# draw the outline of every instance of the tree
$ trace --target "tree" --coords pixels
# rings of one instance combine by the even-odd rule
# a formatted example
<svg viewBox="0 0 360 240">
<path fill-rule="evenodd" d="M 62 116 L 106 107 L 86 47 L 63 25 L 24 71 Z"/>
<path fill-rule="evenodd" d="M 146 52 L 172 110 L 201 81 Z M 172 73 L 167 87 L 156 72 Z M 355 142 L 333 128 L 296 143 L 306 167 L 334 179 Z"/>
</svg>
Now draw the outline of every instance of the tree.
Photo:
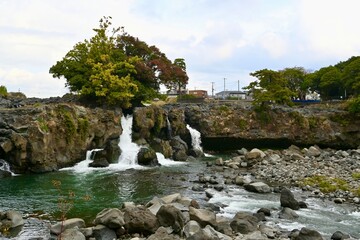
<svg viewBox="0 0 360 240">
<path fill-rule="evenodd" d="M 264 106 L 264 104 L 271 102 L 275 102 L 275 103 L 292 105 L 291 98 L 297 95 L 295 92 L 291 91 L 287 85 L 287 80 L 280 71 L 276 71 L 265 69 L 250 73 L 250 75 L 257 78 L 257 80 L 249 84 L 245 89 L 248 89 L 253 92 L 254 104 L 258 106 Z"/>
<path fill-rule="evenodd" d="M 349 63 L 343 68 L 342 77 L 347 93 L 347 95 L 351 95 L 356 96 L 360 95 L 360 57 L 351 57 L 347 62 Z"/>
<path fill-rule="evenodd" d="M 305 99 L 307 92 L 307 87 L 306 85 L 305 78 L 307 74 L 304 68 L 302 67 L 294 67 L 292 68 L 284 68 L 286 69 L 280 71 L 282 75 L 287 81 L 287 85 L 290 90 L 295 93 L 296 93 L 296 97 L 301 100 L 305 100 Z"/>
<path fill-rule="evenodd" d="M 63 77 L 66 79 L 66 85 L 70 90 L 87 99 L 93 99 L 101 103 L 116 105 L 126 108 L 130 107 L 132 103 L 137 103 L 143 100 L 150 99 L 156 95 L 160 84 L 178 83 L 178 69 L 174 69 L 170 60 L 154 46 L 149 46 L 144 42 L 126 33 L 123 27 L 114 28 L 110 31 L 111 21 L 111 17 L 105 17 L 100 20 L 99 28 L 94 28 L 95 36 L 89 39 L 78 43 L 66 54 L 64 58 L 51 67 L 49 71 L 53 76 L 58 78 Z M 187 74 L 183 70 L 182 74 Z"/>
</svg>

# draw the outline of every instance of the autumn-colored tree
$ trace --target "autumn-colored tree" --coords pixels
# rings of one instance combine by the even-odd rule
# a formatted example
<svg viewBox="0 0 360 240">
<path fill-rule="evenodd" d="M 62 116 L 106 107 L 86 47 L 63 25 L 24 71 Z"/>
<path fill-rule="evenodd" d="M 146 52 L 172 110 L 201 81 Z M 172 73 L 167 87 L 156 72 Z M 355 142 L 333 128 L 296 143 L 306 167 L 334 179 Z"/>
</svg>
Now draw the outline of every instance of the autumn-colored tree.
<svg viewBox="0 0 360 240">
<path fill-rule="evenodd" d="M 114 28 L 110 31 L 111 21 L 111 17 L 105 17 L 100 20 L 99 28 L 93 29 L 96 34 L 89 40 L 78 43 L 66 54 L 64 58 L 51 67 L 49 72 L 55 77 L 59 78 L 63 76 L 66 80 L 66 86 L 73 92 L 78 93 L 82 97 L 95 100 L 101 103 L 116 105 L 126 108 L 130 107 L 132 103 L 152 98 L 157 94 L 160 84 L 166 85 L 172 82 L 177 82 L 176 74 L 177 70 L 173 69 L 173 65 L 159 49 L 154 46 L 149 46 L 144 42 L 126 33 L 123 27 Z"/>
</svg>

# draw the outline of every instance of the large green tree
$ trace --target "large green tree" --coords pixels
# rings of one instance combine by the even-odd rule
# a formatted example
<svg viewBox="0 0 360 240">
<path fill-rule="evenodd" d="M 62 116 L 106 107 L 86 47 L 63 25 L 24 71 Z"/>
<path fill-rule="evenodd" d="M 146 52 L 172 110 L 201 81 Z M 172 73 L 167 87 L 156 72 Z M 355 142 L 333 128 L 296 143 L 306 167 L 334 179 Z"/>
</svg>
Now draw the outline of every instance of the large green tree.
<svg viewBox="0 0 360 240">
<path fill-rule="evenodd" d="M 285 104 L 292 105 L 291 99 L 297 94 L 291 90 L 288 86 L 288 81 L 283 75 L 281 71 L 276 71 L 267 69 L 263 69 L 249 74 L 257 79 L 249 84 L 245 89 L 252 91 L 254 100 L 254 104 L 258 106 L 263 106 L 267 103 L 272 102 L 280 104 Z"/>
<path fill-rule="evenodd" d="M 110 29 L 111 25 L 111 17 L 105 17 L 100 20 L 99 28 L 93 29 L 96 34 L 89 40 L 85 40 L 76 44 L 73 49 L 68 52 L 63 59 L 51 67 L 49 72 L 55 77 L 59 78 L 63 76 L 66 80 L 66 86 L 73 92 L 80 94 L 80 96 L 93 99 L 99 102 L 114 105 L 118 105 L 125 108 L 131 107 L 131 103 L 153 98 L 156 95 L 160 85 L 170 86 L 179 82 L 177 65 L 169 60 L 159 49 L 154 46 L 149 46 L 144 42 L 132 36 L 125 32 L 123 27 Z M 188 79 L 185 71 L 181 70 L 186 77 L 181 79 L 182 84 L 187 84 Z"/>
</svg>

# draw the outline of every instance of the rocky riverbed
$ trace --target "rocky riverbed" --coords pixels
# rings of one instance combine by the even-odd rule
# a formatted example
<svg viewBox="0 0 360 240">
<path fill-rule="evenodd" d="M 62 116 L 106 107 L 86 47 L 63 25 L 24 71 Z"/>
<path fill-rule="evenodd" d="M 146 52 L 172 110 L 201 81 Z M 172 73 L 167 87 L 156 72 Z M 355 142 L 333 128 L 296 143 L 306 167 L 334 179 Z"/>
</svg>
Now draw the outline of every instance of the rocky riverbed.
<svg viewBox="0 0 360 240">
<path fill-rule="evenodd" d="M 307 204 L 303 200 L 307 198 L 327 199 L 338 204 L 350 204 L 359 211 L 360 207 L 356 190 L 359 189 L 359 171 L 360 149 L 346 150 L 321 149 L 316 146 L 302 149 L 292 146 L 284 150 L 268 150 L 262 151 L 258 149 L 247 150 L 243 149 L 236 151 L 230 159 L 225 160 L 218 158 L 213 161 L 208 161 L 206 171 L 198 174 L 198 178 L 191 184 L 191 191 L 199 193 L 204 201 L 195 200 L 178 193 L 163 197 L 155 197 L 150 202 L 139 205 L 132 203 L 124 203 L 120 208 L 105 209 L 98 213 L 92 224 L 88 225 L 81 219 L 69 219 L 64 222 L 43 222 L 40 228 L 42 235 L 38 235 L 36 239 L 56 239 L 60 234 L 63 239 L 131 239 L 135 240 L 174 239 L 255 239 L 259 240 L 264 239 L 356 239 L 360 236 L 355 236 L 343 231 L 334 231 L 331 236 L 323 236 L 318 229 L 305 227 L 289 229 L 282 228 L 276 219 L 284 219 L 296 222 L 302 208 L 306 208 Z M 231 216 L 225 216 L 221 214 L 222 209 L 228 207 L 226 202 L 215 203 L 211 200 L 218 194 L 231 195 L 231 187 L 263 196 L 268 193 L 279 192 L 278 206 L 276 209 L 265 207 L 259 207 L 256 212 L 238 211 Z M 10 211 L 0 214 L 1 227 L 4 236 L 14 222 L 15 226 L 23 224 L 23 229 L 31 229 L 35 220 L 31 219 L 26 219 L 22 222 L 20 215 Z M 29 239 L 30 234 L 20 230 L 16 239 Z M 320 183 L 320 181 L 330 180 L 329 184 Z M 314 177 L 323 175 L 325 179 Z M 332 183 L 330 179 L 338 179 Z M 294 195 L 294 189 L 298 189 Z"/>
</svg>

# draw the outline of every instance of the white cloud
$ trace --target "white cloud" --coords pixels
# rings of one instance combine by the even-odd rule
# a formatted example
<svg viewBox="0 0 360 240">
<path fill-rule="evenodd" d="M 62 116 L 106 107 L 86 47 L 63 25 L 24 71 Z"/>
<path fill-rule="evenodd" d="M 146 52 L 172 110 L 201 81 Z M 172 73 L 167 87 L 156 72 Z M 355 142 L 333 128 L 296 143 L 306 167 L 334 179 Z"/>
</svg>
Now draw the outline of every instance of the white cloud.
<svg viewBox="0 0 360 240">
<path fill-rule="evenodd" d="M 0 67 L 1 71 L 0 85 L 5 81 L 13 90 L 22 89 L 28 96 L 63 95 L 63 81 L 54 79 L 48 74 L 49 68 L 59 60 L 78 42 L 90 38 L 93 34 L 92 29 L 98 27 L 98 20 L 103 16 L 112 16 L 113 26 L 125 26 L 126 31 L 151 45 L 155 45 L 171 59 L 183 56 L 187 64 L 190 80 L 189 87 L 206 88 L 211 89 L 211 82 L 220 87 L 225 76 L 230 83 L 240 81 L 242 86 L 247 85 L 251 78 L 248 73 L 264 68 L 279 69 L 296 65 L 314 69 L 344 60 L 360 53 L 360 32 L 356 30 L 356 23 L 360 21 L 360 16 L 357 12 L 360 2 L 353 0 L 342 1 L 338 0 L 328 1 L 321 0 L 281 1 L 255 0 L 231 0 L 225 1 L 203 0 L 199 1 L 185 0 L 159 0 L 155 1 L 141 0 L 105 0 L 101 2 L 94 0 L 64 0 L 60 2 L 55 0 L 24 0 L 8 1 L 0 0 Z M 237 84 L 233 85 L 228 85 L 237 89 Z M 216 90 L 223 90 L 218 86 Z"/>
<path fill-rule="evenodd" d="M 357 29 L 357 23 L 360 22 L 360 15 L 357 13 L 360 6 L 360 2 L 356 0 L 338 1 L 331 1 L 319 0 L 315 1 L 307 0 L 303 0 L 299 6 L 300 16 L 299 22 L 300 24 L 302 37 L 305 41 L 304 44 L 308 51 L 315 52 L 314 57 L 319 58 L 336 58 L 340 60 L 345 60 L 354 55 L 358 55 L 360 52 L 360 33 Z"/>
</svg>

